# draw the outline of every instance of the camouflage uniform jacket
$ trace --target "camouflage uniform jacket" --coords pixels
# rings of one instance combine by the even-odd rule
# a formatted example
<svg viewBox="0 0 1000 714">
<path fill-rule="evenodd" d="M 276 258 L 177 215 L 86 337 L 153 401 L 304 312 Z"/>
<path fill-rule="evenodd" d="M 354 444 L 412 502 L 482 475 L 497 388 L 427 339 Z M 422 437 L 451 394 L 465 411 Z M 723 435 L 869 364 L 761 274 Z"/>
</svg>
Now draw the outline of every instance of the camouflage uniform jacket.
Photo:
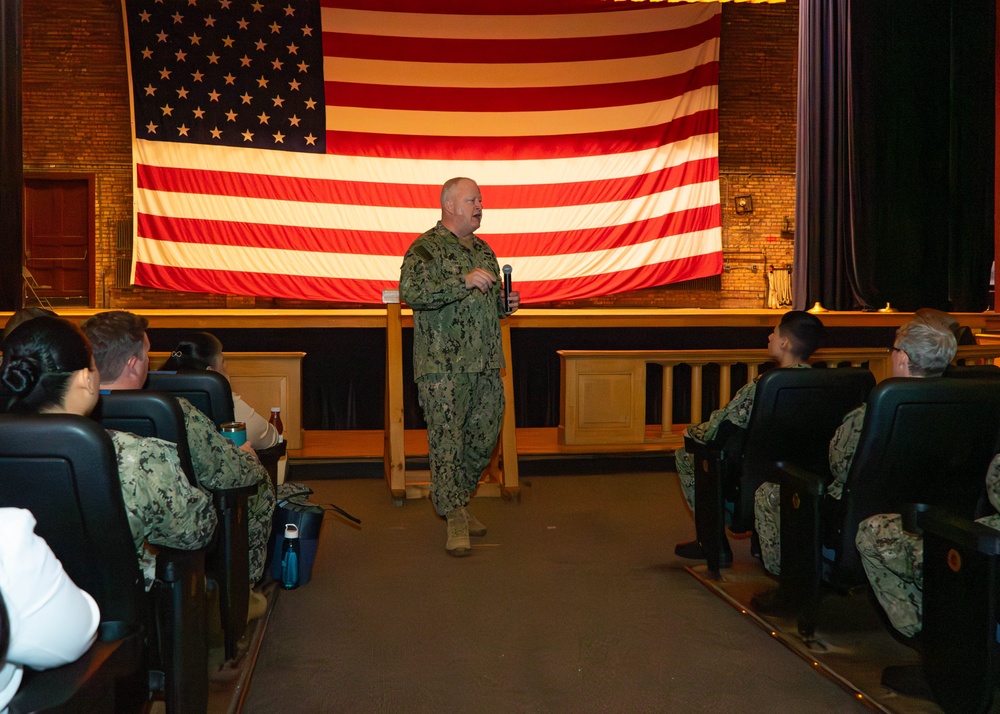
<svg viewBox="0 0 1000 714">
<path fill-rule="evenodd" d="M 134 542 L 144 573 L 147 589 L 155 576 L 155 559 L 146 548 L 146 543 L 179 549 L 192 550 L 206 546 L 212 538 L 217 522 L 216 512 L 209 496 L 189 483 L 181 468 L 176 448 L 173 444 L 156 438 L 143 438 L 127 432 L 108 431 L 115 449 L 123 497 Z"/>
<path fill-rule="evenodd" d="M 259 461 L 250 454 L 239 449 L 228 439 L 221 434 L 213 421 L 184 398 L 178 398 L 184 414 L 186 430 L 195 473 L 200 484 L 208 489 L 227 488 L 256 484 L 262 480 L 269 481 L 269 476 Z"/>
<path fill-rule="evenodd" d="M 827 495 L 837 500 L 841 499 L 843 491 L 853 460 L 864 422 L 867 406 L 863 404 L 847 414 L 831 439 L 828 452 L 830 469 L 832 479 L 827 488 Z"/>
<path fill-rule="evenodd" d="M 430 374 L 479 373 L 504 367 L 499 320 L 503 315 L 501 280 L 487 294 L 466 287 L 464 275 L 478 266 L 495 276 L 501 275 L 494 251 L 482 240 L 474 235 L 471 250 L 465 249 L 454 234 L 439 223 L 417 238 L 408 249 L 403 260 L 399 285 L 400 297 L 414 312 L 414 338 L 413 355 L 415 379 Z"/>
</svg>

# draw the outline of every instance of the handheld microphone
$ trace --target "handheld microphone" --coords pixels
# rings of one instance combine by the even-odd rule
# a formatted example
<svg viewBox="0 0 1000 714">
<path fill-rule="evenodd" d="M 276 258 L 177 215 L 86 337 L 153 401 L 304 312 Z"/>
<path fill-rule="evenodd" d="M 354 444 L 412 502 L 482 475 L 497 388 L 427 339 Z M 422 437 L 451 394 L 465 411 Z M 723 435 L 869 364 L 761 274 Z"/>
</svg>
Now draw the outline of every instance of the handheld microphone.
<svg viewBox="0 0 1000 714">
<path fill-rule="evenodd" d="M 509 297 L 511 290 L 511 278 L 512 268 L 509 264 L 505 264 L 502 268 L 503 276 L 503 302 L 505 314 L 510 312 Z"/>
</svg>

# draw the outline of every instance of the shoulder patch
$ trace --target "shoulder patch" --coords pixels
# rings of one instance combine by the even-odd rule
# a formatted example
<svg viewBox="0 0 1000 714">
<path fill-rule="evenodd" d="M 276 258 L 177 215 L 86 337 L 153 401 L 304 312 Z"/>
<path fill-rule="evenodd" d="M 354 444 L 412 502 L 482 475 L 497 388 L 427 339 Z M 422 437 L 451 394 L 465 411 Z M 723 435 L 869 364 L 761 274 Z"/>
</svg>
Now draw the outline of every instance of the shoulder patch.
<svg viewBox="0 0 1000 714">
<path fill-rule="evenodd" d="M 423 245 L 418 245 L 413 248 L 413 253 L 423 261 L 428 262 L 434 260 L 433 254 L 429 251 L 427 247 Z"/>
</svg>

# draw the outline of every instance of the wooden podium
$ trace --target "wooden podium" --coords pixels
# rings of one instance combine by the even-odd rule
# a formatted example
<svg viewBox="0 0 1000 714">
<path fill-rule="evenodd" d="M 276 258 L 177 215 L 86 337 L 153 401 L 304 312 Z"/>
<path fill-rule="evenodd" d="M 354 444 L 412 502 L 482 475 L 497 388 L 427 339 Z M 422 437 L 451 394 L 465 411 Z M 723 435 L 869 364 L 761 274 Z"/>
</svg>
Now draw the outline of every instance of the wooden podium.
<svg viewBox="0 0 1000 714">
<path fill-rule="evenodd" d="M 429 492 L 430 474 L 428 470 L 406 470 L 406 456 L 426 457 L 428 453 L 426 430 L 405 430 L 404 423 L 402 342 L 403 315 L 397 291 L 383 291 L 383 302 L 386 306 L 386 394 L 384 440 L 384 469 L 386 481 L 395 505 L 402 506 L 405 498 L 424 498 Z M 501 325 L 503 350 L 506 367 L 501 373 L 506 404 L 500 435 L 489 466 L 482 474 L 476 496 L 515 497 L 518 491 L 518 469 L 514 411 L 514 395 L 509 326 L 502 320 Z M 412 313 L 407 311 L 407 326 L 412 326 Z"/>
</svg>

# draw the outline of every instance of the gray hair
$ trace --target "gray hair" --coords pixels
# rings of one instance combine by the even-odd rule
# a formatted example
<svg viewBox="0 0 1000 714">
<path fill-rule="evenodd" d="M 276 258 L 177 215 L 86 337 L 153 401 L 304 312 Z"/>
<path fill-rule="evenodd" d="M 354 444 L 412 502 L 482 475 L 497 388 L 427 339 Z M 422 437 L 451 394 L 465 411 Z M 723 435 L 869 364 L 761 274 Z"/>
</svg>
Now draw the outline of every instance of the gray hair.
<svg viewBox="0 0 1000 714">
<path fill-rule="evenodd" d="M 896 333 L 895 346 L 905 352 L 909 360 L 909 370 L 912 376 L 930 377 L 940 376 L 955 357 L 957 349 L 956 337 L 949 331 L 938 329 L 920 320 L 914 320 L 901 326 Z"/>
</svg>

